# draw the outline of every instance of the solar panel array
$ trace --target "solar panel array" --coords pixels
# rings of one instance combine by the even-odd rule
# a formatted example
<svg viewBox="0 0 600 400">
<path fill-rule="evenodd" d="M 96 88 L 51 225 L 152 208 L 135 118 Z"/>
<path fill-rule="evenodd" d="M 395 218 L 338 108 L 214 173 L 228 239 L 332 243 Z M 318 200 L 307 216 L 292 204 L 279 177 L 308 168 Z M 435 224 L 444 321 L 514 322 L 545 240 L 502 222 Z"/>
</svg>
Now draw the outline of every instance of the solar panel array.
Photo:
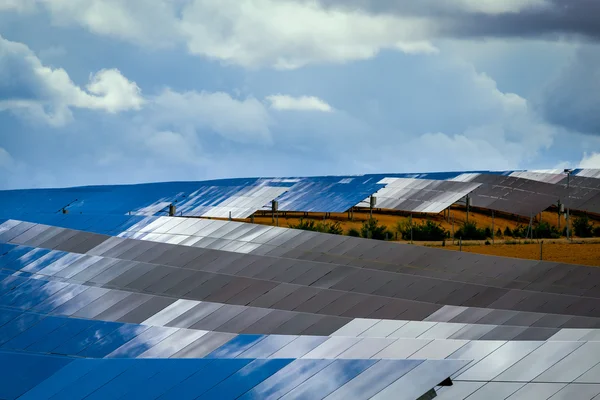
<svg viewBox="0 0 600 400">
<path fill-rule="evenodd" d="M 284 211 L 325 212 L 344 212 L 354 206 L 363 199 L 371 195 L 383 186 L 376 177 L 368 175 L 360 176 L 338 176 L 307 178 L 285 178 L 279 179 L 283 182 L 294 182 L 293 186 L 285 193 L 277 199 L 279 203 L 279 210 Z"/>
<path fill-rule="evenodd" d="M 12 367 L 0 374 L 0 398 L 307 398 L 410 399 L 438 397 L 444 399 L 547 399 L 593 399 L 600 391 L 600 271 L 589 267 L 487 256 L 237 222 L 153 216 L 50 214 L 14 214 L 14 219 L 0 220 L 0 362 Z"/>
<path fill-rule="evenodd" d="M 575 170 L 568 179 L 564 173 L 558 173 L 552 169 L 551 174 L 547 171 L 533 172 L 516 172 L 511 174 L 511 176 L 520 177 L 527 179 L 559 185 L 565 188 L 564 197 L 560 199 L 562 204 L 576 210 L 591 212 L 600 214 L 600 182 L 598 170 Z"/>
<path fill-rule="evenodd" d="M 494 210 L 524 216 L 536 215 L 551 206 L 557 204 L 558 201 L 567 197 L 567 190 L 560 185 L 554 185 L 542 182 L 502 175 L 482 174 L 464 174 L 452 179 L 455 181 L 481 183 L 482 185 L 470 194 L 471 204 L 476 207 Z"/>
<path fill-rule="evenodd" d="M 439 180 L 408 178 L 385 178 L 378 182 L 385 185 L 385 186 L 374 194 L 377 199 L 376 208 L 423 213 L 439 213 L 446 209 L 463 198 L 481 185 L 478 183 L 469 183 Z M 369 197 L 357 205 L 369 207 Z"/>
<path fill-rule="evenodd" d="M 368 175 L 280 178 L 244 178 L 194 182 L 173 182 L 132 185 L 93 186 L 58 189 L 39 189 L 0 191 L 0 202 L 5 210 L 20 214 L 64 212 L 93 215 L 168 215 L 170 204 L 175 205 L 177 215 L 189 216 L 244 219 L 261 210 L 270 210 L 272 200 L 278 200 L 280 211 L 335 213 L 345 212 L 355 206 L 368 207 L 368 199 L 373 195 L 379 198 L 376 208 L 425 213 L 438 213 L 469 196 L 472 206 L 525 216 L 534 215 L 561 201 L 572 209 L 596 213 L 600 213 L 600 179 L 596 170 L 574 170 L 570 178 L 569 190 L 566 189 L 566 175 L 552 171 L 456 172 L 411 174 L 372 174 Z"/>
</svg>

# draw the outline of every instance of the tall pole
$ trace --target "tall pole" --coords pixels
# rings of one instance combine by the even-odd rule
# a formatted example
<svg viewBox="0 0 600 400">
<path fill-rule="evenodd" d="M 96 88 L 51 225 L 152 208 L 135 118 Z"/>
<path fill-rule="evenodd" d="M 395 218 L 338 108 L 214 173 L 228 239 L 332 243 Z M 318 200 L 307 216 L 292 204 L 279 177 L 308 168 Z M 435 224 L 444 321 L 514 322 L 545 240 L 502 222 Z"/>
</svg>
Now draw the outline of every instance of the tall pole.
<svg viewBox="0 0 600 400">
<path fill-rule="evenodd" d="M 494 210 L 492 210 L 492 244 L 494 244 L 495 234 L 494 216 Z"/>
<path fill-rule="evenodd" d="M 455 243 L 455 237 L 454 220 L 454 215 L 452 215 L 452 234 L 453 246 Z"/>
<path fill-rule="evenodd" d="M 570 211 L 569 213 L 570 205 L 570 177 L 571 171 L 569 171 L 567 175 L 567 197 L 568 201 L 567 202 L 567 217 L 566 226 L 567 240 L 570 240 Z"/>
<path fill-rule="evenodd" d="M 558 229 L 560 233 L 561 223 L 561 203 L 559 199 L 557 206 L 558 206 Z"/>
<path fill-rule="evenodd" d="M 470 206 L 469 195 L 467 195 L 466 198 L 466 221 L 468 224 L 469 220 L 469 210 Z"/>
<path fill-rule="evenodd" d="M 410 215 L 410 242 L 412 245 L 413 241 L 413 227 L 412 216 L 412 212 Z"/>
</svg>

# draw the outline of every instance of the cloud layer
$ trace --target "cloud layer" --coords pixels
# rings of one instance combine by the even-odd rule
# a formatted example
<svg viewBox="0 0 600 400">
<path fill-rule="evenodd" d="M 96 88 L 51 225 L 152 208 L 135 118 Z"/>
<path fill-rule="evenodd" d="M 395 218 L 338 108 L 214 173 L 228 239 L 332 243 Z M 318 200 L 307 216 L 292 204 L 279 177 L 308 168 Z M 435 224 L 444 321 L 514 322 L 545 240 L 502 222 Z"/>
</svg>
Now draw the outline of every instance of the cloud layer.
<svg viewBox="0 0 600 400">
<path fill-rule="evenodd" d="M 5 1 L 0 4 L 0 23 L 6 22 L 0 43 L 0 124 L 3 128 L 0 144 L 0 166 L 3 170 L 0 187 L 63 185 L 193 179 L 240 176 L 339 174 L 391 171 L 420 171 L 466 169 L 544 168 L 562 162 L 573 165 L 593 163 L 600 148 L 598 129 L 597 46 L 580 40 L 594 37 L 583 29 L 575 36 L 557 23 L 542 29 L 526 18 L 573 15 L 585 1 L 562 10 L 560 0 L 369 1 L 365 0 L 226 0 L 218 3 L 206 0 L 157 0 L 151 9 L 144 0 L 29 0 L 21 2 Z M 535 40 L 474 41 L 470 38 L 533 36 Z M 519 33 L 524 27 L 510 27 L 511 20 L 527 25 L 532 33 Z M 559 36 L 569 38 L 558 47 L 550 42 Z M 555 54 L 575 54 L 572 60 Z"/>
<path fill-rule="evenodd" d="M 139 87 L 125 78 L 117 69 L 102 70 L 90 76 L 90 80 L 85 90 L 74 84 L 65 70 L 60 68 L 54 69 L 44 66 L 36 55 L 24 44 L 9 41 L 0 36 L 0 101 L 0 110 L 6 110 L 42 121 L 54 126 L 62 126 L 72 119 L 71 109 L 76 108 L 100 110 L 112 113 L 134 109 L 140 109 L 143 103 Z"/>
<path fill-rule="evenodd" d="M 294 97 L 287 95 L 278 94 L 276 95 L 271 95 L 266 98 L 271 104 L 271 108 L 278 110 L 318 111 L 325 112 L 332 112 L 333 108 L 326 102 L 314 96 L 306 96 Z"/>
</svg>

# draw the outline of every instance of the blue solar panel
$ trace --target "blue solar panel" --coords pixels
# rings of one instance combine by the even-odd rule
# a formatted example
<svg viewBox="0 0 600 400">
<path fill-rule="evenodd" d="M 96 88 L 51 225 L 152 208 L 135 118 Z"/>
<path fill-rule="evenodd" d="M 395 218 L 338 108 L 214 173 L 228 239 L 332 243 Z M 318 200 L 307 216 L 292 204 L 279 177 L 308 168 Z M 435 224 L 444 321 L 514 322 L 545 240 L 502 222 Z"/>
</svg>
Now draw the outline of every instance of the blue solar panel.
<svg viewBox="0 0 600 400">
<path fill-rule="evenodd" d="M 208 391 L 198 398 L 203 399 L 228 400 L 237 398 L 292 362 L 294 360 L 288 359 L 273 359 L 271 360 L 255 360 L 237 372 Z"/>
<path fill-rule="evenodd" d="M 89 325 L 87 328 L 81 331 L 73 337 L 68 338 L 52 350 L 54 353 L 72 355 L 83 353 L 87 347 L 120 328 L 124 324 L 120 323 L 100 321 L 91 323 L 87 321 Z"/>
<path fill-rule="evenodd" d="M 66 318 L 45 318 L 39 322 L 2 345 L 3 349 L 25 350 L 34 343 L 46 337 L 50 333 L 64 325 L 69 320 Z"/>
<path fill-rule="evenodd" d="M 4 344 L 28 329 L 43 319 L 45 316 L 39 314 L 27 313 L 19 316 L 4 324 L 0 329 L 0 345 Z"/>
<path fill-rule="evenodd" d="M 103 362 L 103 360 L 89 359 L 87 360 L 75 360 L 69 363 L 49 377 L 31 389 L 20 398 L 24 400 L 35 400 L 43 398 L 49 398 L 53 396 L 57 393 L 67 388 L 79 379 L 87 374 Z"/>
<path fill-rule="evenodd" d="M 377 176 L 364 175 L 366 176 L 340 176 L 326 177 L 296 178 L 298 182 L 277 199 L 279 203 L 279 210 L 284 211 L 329 212 L 344 212 L 354 206 L 377 191 L 385 185 L 376 183 L 381 179 Z"/>
<path fill-rule="evenodd" d="M 0 191 L 0 201 L 6 209 L 11 210 L 12 215 L 34 213 L 53 214 L 62 212 L 63 208 L 74 214 L 98 214 L 102 215 L 135 213 L 148 206 L 157 205 L 154 215 L 167 215 L 169 203 L 179 204 L 186 209 L 217 206 L 233 196 L 245 193 L 250 188 L 258 188 L 266 185 L 272 187 L 289 187 L 291 183 L 258 178 L 241 178 L 194 182 L 172 182 L 125 185 L 94 186 L 56 189 L 37 189 Z M 192 196 L 200 191 L 201 196 Z"/>
<path fill-rule="evenodd" d="M 41 356 L 33 356 L 24 354 L 14 353 L 0 352 L 0 365 L 4 366 L 0 375 L 0 398 L 5 399 L 14 399 L 20 396 L 60 369 L 72 361 L 63 357 Z"/>
<path fill-rule="evenodd" d="M 208 358 L 233 358 L 257 344 L 267 336 L 261 335 L 239 335 L 234 338 L 205 357 Z"/>
<path fill-rule="evenodd" d="M 194 399 L 211 389 L 224 380 L 249 364 L 253 360 L 247 359 L 216 359 L 197 372 L 170 389 L 158 398 L 164 400 L 169 399 L 176 400 L 181 400 Z"/>
<path fill-rule="evenodd" d="M 130 385 L 125 393 L 119 398 L 123 399 L 134 398 L 157 398 L 175 387 L 189 377 L 210 365 L 210 361 L 202 359 L 182 359 L 178 360 L 166 360 L 165 367 L 155 374 L 150 377 L 139 386 L 134 386 Z"/>
<path fill-rule="evenodd" d="M 77 338 L 81 333 L 87 331 L 85 337 L 91 341 L 92 334 L 98 332 L 97 328 L 106 324 L 112 324 L 114 323 L 93 321 L 81 319 L 74 319 L 68 318 L 64 324 L 53 331 L 46 334 L 43 338 L 25 348 L 24 350 L 33 352 L 44 353 L 69 354 L 77 354 L 82 348 L 81 344 L 84 339 L 81 337 Z"/>
<path fill-rule="evenodd" d="M 101 358 L 106 356 L 129 341 L 141 334 L 150 327 L 147 326 L 128 324 L 123 324 L 123 325 L 102 338 L 96 342 L 91 344 L 77 355 L 85 357 Z"/>
<path fill-rule="evenodd" d="M 169 364 L 169 360 L 154 359 L 142 360 L 137 360 L 133 368 L 130 368 L 116 377 L 108 384 L 101 387 L 88 396 L 85 400 L 92 400 L 117 399 L 124 395 L 133 388 L 142 388 L 148 384 L 149 379 L 155 375 Z"/>
<path fill-rule="evenodd" d="M 300 359 L 294 361 L 240 397 L 240 400 L 261 399 L 278 399 L 325 368 L 333 362 L 333 360 L 324 360 Z"/>
<path fill-rule="evenodd" d="M 118 360 L 103 360 L 95 363 L 95 368 L 80 377 L 69 385 L 65 387 L 49 399 L 81 399 L 85 398 L 103 386 L 114 380 L 118 376 L 128 369 L 134 366 L 138 360 L 128 359 L 122 359 Z"/>
</svg>

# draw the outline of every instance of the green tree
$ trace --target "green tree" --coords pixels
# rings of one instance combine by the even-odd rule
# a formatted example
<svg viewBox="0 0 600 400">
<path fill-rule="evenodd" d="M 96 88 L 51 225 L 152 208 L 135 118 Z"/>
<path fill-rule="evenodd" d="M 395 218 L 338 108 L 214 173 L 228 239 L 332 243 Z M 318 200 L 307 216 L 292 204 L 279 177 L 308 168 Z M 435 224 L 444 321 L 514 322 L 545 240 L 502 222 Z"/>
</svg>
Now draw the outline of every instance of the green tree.
<svg viewBox="0 0 600 400">
<path fill-rule="evenodd" d="M 410 222 L 410 220 L 405 220 L 403 221 L 399 221 L 396 226 L 396 230 L 404 240 L 411 240 L 411 226 L 412 228 L 412 239 L 418 241 L 441 241 L 448 237 L 449 233 L 439 224 L 429 220 L 415 224 Z"/>
<path fill-rule="evenodd" d="M 379 225 L 378 221 L 375 218 L 371 218 L 362 224 L 361 231 L 361 236 L 364 238 L 369 238 L 377 240 L 385 240 L 389 239 L 393 237 L 393 233 L 389 231 L 385 225 Z"/>
<path fill-rule="evenodd" d="M 592 223 L 589 221 L 589 217 L 586 215 L 573 219 L 573 231 L 576 236 L 584 238 L 591 237 L 593 236 L 593 231 L 594 231 Z"/>
<path fill-rule="evenodd" d="M 455 233 L 454 238 L 461 238 L 464 240 L 483 240 L 487 238 L 487 234 L 490 233 L 491 238 L 491 229 L 484 229 L 478 228 L 476 222 L 465 222 L 462 227 L 458 229 Z"/>
<path fill-rule="evenodd" d="M 338 235 L 343 234 L 343 229 L 339 222 L 329 222 L 325 221 L 321 222 L 316 222 L 313 220 L 307 220 L 301 219 L 298 224 L 288 224 L 289 228 L 311 231 L 333 234 L 337 234 Z"/>
<path fill-rule="evenodd" d="M 361 232 L 358 229 L 354 228 L 350 228 L 348 231 L 348 236 L 356 237 L 360 237 L 361 236 Z"/>
</svg>

